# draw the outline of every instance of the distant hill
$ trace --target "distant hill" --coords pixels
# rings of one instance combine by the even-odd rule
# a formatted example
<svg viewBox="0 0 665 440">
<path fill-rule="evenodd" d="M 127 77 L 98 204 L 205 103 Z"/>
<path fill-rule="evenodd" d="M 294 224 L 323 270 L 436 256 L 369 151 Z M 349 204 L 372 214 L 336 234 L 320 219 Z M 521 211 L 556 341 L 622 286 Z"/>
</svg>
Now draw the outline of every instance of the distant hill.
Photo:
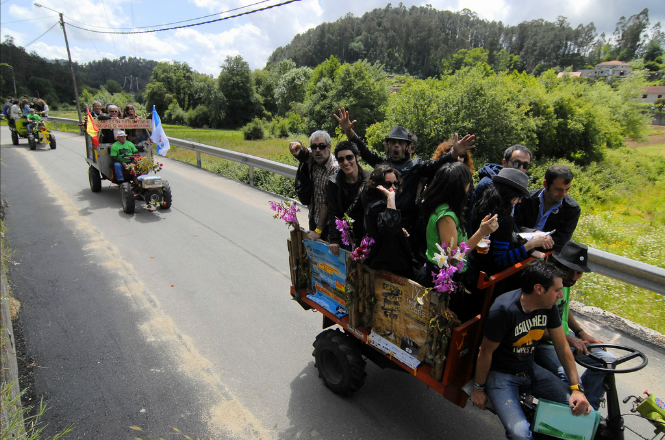
<svg viewBox="0 0 665 440">
<path fill-rule="evenodd" d="M 298 34 L 288 45 L 276 49 L 271 55 L 268 62 L 273 63 L 290 58 L 300 66 L 315 67 L 333 54 L 342 62 L 354 62 L 360 59 L 382 63 L 388 72 L 399 74 L 409 74 L 419 77 L 429 77 L 438 74 L 442 69 L 441 61 L 462 49 L 483 48 L 489 52 L 487 63 L 495 67 L 501 62 L 500 57 L 509 54 L 519 56 L 519 70 L 533 71 L 538 66 L 549 68 L 554 66 L 580 68 L 587 64 L 598 63 L 608 50 L 604 34 L 599 36 L 593 23 L 572 28 L 565 17 L 559 17 L 556 23 L 539 19 L 521 23 L 516 26 L 507 26 L 500 22 L 480 19 L 477 14 L 467 9 L 460 12 L 441 11 L 428 6 L 407 8 L 403 6 L 393 7 L 389 4 L 384 9 L 377 8 L 357 18 L 350 14 L 331 23 L 324 23 L 302 34 Z M 629 27 L 634 19 L 641 20 L 646 13 L 648 25 L 648 8 L 627 20 L 622 16 L 623 23 Z M 638 43 L 643 28 L 637 32 Z"/>
</svg>

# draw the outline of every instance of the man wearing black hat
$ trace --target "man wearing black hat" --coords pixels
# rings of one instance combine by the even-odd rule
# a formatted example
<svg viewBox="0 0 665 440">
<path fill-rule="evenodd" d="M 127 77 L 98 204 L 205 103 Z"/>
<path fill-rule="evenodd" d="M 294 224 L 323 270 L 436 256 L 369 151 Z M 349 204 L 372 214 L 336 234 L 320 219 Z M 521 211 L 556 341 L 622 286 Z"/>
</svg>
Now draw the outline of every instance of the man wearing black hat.
<svg viewBox="0 0 665 440">
<path fill-rule="evenodd" d="M 571 239 L 578 222 L 581 212 L 580 206 L 568 193 L 572 185 L 573 174 L 569 167 L 561 165 L 556 165 L 548 168 L 544 176 L 543 189 L 531 190 L 529 197 L 524 198 L 515 211 L 515 223 L 520 231 L 527 232 L 542 231 L 546 232 L 553 231 L 554 251 L 560 251 L 567 242 Z"/>
<path fill-rule="evenodd" d="M 401 126 L 394 127 L 384 142 L 387 156 L 383 157 L 368 148 L 359 138 L 353 130 L 353 126 L 357 121 L 351 121 L 348 112 L 342 107 L 334 116 L 338 121 L 348 140 L 356 144 L 361 154 L 362 159 L 372 167 L 383 163 L 387 163 L 400 172 L 402 184 L 396 200 L 396 208 L 400 211 L 402 219 L 402 227 L 411 233 L 418 218 L 417 210 L 415 205 L 420 179 L 424 177 L 433 177 L 438 169 L 445 163 L 456 161 L 458 156 L 474 148 L 475 135 L 467 135 L 460 140 L 456 133 L 452 151 L 435 161 L 424 161 L 419 158 L 411 158 L 410 146 L 415 143 L 416 139 L 414 135 Z"/>
<path fill-rule="evenodd" d="M 588 246 L 569 240 L 563 247 L 561 251 L 552 255 L 555 265 L 563 272 L 563 296 L 557 303 L 567 341 L 576 356 L 583 356 L 585 363 L 605 367 L 600 362 L 588 356 L 587 344 L 603 343 L 586 332 L 576 320 L 569 308 L 570 304 L 570 289 L 584 274 L 592 271 L 588 265 Z M 565 382 L 569 382 L 565 372 L 559 361 L 549 336 L 546 332 L 544 338 L 548 343 L 540 344 L 535 350 L 535 362 L 539 365 L 555 374 Z M 597 410 L 604 392 L 603 385 L 605 373 L 588 370 L 581 377 L 581 382 L 589 403 Z M 593 349 L 594 356 L 600 357 L 608 361 L 615 360 L 614 355 L 602 349 Z"/>
</svg>

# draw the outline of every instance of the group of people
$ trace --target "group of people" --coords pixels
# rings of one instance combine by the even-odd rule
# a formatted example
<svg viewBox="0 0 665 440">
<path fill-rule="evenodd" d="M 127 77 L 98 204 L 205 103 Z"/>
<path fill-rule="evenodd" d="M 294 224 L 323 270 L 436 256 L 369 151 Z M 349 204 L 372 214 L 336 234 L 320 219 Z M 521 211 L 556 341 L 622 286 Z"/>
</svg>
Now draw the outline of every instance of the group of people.
<svg viewBox="0 0 665 440">
<path fill-rule="evenodd" d="M 28 122 L 28 129 L 30 132 L 35 125 L 35 121 L 48 117 L 48 106 L 44 100 L 39 98 L 33 98 L 31 102 L 26 94 L 20 100 L 12 97 L 8 97 L 3 106 L 2 112 L 8 120 L 9 127 L 15 126 L 15 121 L 20 120 L 23 116 Z"/>
<path fill-rule="evenodd" d="M 529 191 L 527 171 L 533 160 L 533 152 L 524 145 L 514 145 L 506 149 L 501 164 L 485 164 L 479 171 L 480 182 L 474 189 L 472 152 L 476 136 L 468 135 L 442 143 L 429 161 L 414 157 L 418 137 L 401 126 L 394 127 L 384 141 L 385 157 L 367 147 L 354 131 L 348 111 L 342 108 L 334 115 L 347 138 L 332 149 L 331 136 L 325 131 L 316 131 L 309 137 L 310 149 L 298 141 L 290 142 L 289 149 L 299 162 L 296 180 L 296 191 L 302 203 L 309 207 L 309 239 L 326 241 L 332 253 L 338 254 L 340 249 L 352 250 L 337 226 L 345 218 L 350 219 L 350 239 L 357 244 L 367 235 L 375 241 L 365 262 L 371 269 L 384 270 L 416 281 L 427 288 L 434 285 L 433 275 L 438 271 L 436 256 L 440 247 L 449 247 L 465 242 L 468 247 L 468 266 L 453 278 L 458 286 L 451 300 L 451 308 L 463 323 L 481 312 L 485 294 L 477 286 L 480 271 L 491 276 L 530 257 L 537 259 L 518 275 L 507 278 L 495 286 L 495 296 L 486 320 L 471 399 L 474 404 L 484 409 L 488 397 L 505 426 L 507 438 L 530 438 L 529 425 L 519 405 L 519 392 L 531 388 L 534 395 L 572 405 L 575 416 L 586 412 L 592 407 L 597 409 L 604 393 L 603 384 L 604 375 L 588 371 L 579 379 L 572 355 L 588 355 L 586 344 L 601 342 L 585 332 L 569 311 L 570 287 L 589 269 L 586 246 L 570 241 L 581 213 L 580 206 L 568 193 L 572 185 L 573 173 L 568 166 L 556 165 L 546 169 L 542 188 Z M 552 262 L 544 261 L 548 251 L 554 251 Z M 373 170 L 366 170 L 359 163 L 360 158 Z M 611 353 L 603 351 L 597 356 L 611 358 Z M 599 362 L 589 358 L 591 365 Z"/>
<path fill-rule="evenodd" d="M 98 100 L 92 101 L 92 108 L 90 111 L 91 116 L 99 120 L 120 119 L 137 119 L 138 117 L 136 108 L 133 104 L 129 103 L 125 105 L 124 110 L 119 106 L 109 103 L 104 108 Z M 123 131 L 127 140 L 133 144 L 137 144 L 148 139 L 149 135 L 146 130 L 140 129 L 129 129 L 125 130 L 113 129 L 103 129 L 101 132 L 101 137 L 100 141 L 103 143 L 113 143 L 118 141 L 119 132 Z"/>
</svg>

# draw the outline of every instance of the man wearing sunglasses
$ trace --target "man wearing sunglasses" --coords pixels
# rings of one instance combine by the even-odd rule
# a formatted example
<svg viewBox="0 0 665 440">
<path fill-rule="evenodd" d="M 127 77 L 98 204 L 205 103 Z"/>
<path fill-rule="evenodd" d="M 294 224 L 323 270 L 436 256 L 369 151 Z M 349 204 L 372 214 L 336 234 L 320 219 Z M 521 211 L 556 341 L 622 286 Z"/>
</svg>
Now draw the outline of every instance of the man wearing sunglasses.
<svg viewBox="0 0 665 440">
<path fill-rule="evenodd" d="M 550 166 L 546 171 L 543 183 L 544 187 L 540 189 L 530 191 L 530 197 L 522 199 L 515 209 L 515 225 L 523 232 L 545 231 L 543 232 L 556 231 L 551 235 L 554 242 L 553 249 L 558 253 L 565 245 L 571 239 L 580 217 L 581 209 L 579 205 L 568 193 L 572 185 L 573 174 L 569 167 L 561 165 Z"/>
<path fill-rule="evenodd" d="M 310 134 L 310 145 L 311 151 L 303 147 L 300 141 L 294 141 L 289 144 L 290 153 L 300 162 L 296 175 L 295 186 L 300 202 L 309 207 L 309 226 L 308 239 L 313 240 L 320 239 L 326 241 L 328 240 L 326 193 L 327 182 L 330 176 L 334 175 L 338 168 L 337 162 L 331 154 L 331 147 L 332 141 L 330 136 L 326 131 L 320 130 Z"/>
<path fill-rule="evenodd" d="M 415 204 L 421 178 L 432 178 L 441 166 L 446 163 L 457 161 L 457 157 L 474 148 L 475 135 L 467 135 L 460 139 L 455 135 L 453 147 L 449 153 L 434 161 L 425 161 L 419 158 L 411 158 L 414 152 L 417 139 L 414 135 L 401 126 L 394 127 L 384 141 L 384 145 L 387 155 L 384 157 L 369 149 L 355 133 L 353 126 L 357 121 L 351 121 L 347 110 L 341 108 L 334 116 L 338 121 L 348 140 L 356 144 L 364 161 L 373 167 L 382 164 L 388 164 L 400 172 L 402 182 L 400 190 L 396 197 L 396 205 L 401 214 L 402 226 L 409 234 L 413 234 L 418 217 L 418 211 Z M 411 245 L 419 245 L 413 241 Z M 414 241 L 416 236 L 412 235 Z"/>
<path fill-rule="evenodd" d="M 480 181 L 473 191 L 469 206 L 472 207 L 481 199 L 486 189 L 493 184 L 492 176 L 496 175 L 504 168 L 514 168 L 524 173 L 526 173 L 530 166 L 533 158 L 533 152 L 527 147 L 520 144 L 516 144 L 509 147 L 505 150 L 501 165 L 493 163 L 485 163 L 483 167 L 478 172 Z M 470 219 L 469 215 L 467 230 L 471 230 Z"/>
</svg>

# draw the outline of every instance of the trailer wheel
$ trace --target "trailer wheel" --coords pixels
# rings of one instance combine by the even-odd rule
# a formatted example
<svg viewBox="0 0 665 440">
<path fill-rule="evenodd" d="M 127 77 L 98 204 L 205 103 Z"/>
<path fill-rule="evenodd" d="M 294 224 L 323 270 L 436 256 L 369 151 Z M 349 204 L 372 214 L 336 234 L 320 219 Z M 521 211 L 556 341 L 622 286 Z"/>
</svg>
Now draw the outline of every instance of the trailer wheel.
<svg viewBox="0 0 665 440">
<path fill-rule="evenodd" d="M 89 181 L 90 187 L 92 192 L 100 192 L 102 189 L 102 182 L 100 174 L 98 170 L 92 166 L 89 166 Z"/>
<path fill-rule="evenodd" d="M 14 145 L 18 145 L 19 143 L 19 138 L 18 133 L 14 130 L 12 130 L 11 133 L 12 144 Z"/>
<path fill-rule="evenodd" d="M 123 182 L 120 187 L 122 203 L 123 211 L 128 214 L 133 214 L 135 211 L 135 200 L 133 191 L 130 182 Z"/>
<path fill-rule="evenodd" d="M 35 139 L 34 136 L 30 135 L 28 137 L 29 149 L 32 150 L 36 150 L 36 148 L 37 144 Z"/>
<path fill-rule="evenodd" d="M 337 329 L 325 331 L 319 334 L 313 344 L 314 348 L 315 365 L 325 385 L 337 394 L 348 396 L 362 387 L 366 376 L 365 369 L 366 363 L 363 358 L 355 338 L 343 333 Z"/>
<path fill-rule="evenodd" d="M 49 136 L 49 140 L 50 148 L 52 149 L 56 149 L 56 140 L 54 135 L 50 134 Z"/>
</svg>

